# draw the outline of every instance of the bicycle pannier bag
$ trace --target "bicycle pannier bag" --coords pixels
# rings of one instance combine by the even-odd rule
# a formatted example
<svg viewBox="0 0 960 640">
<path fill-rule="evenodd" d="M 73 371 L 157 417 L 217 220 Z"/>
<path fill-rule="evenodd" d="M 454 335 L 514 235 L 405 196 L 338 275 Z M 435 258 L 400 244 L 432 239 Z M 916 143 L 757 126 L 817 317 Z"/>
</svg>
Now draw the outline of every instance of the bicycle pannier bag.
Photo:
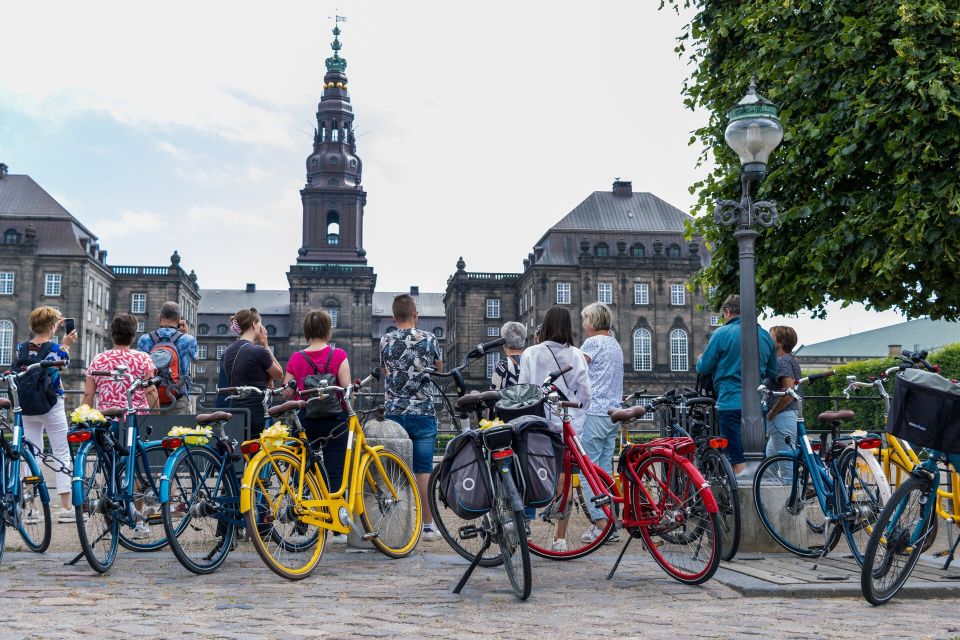
<svg viewBox="0 0 960 640">
<path fill-rule="evenodd" d="M 564 449 L 563 439 L 545 419 L 533 416 L 524 416 L 509 422 L 514 432 L 514 447 L 518 458 L 523 486 L 523 497 L 525 506 L 538 508 L 547 505 L 555 497 L 561 472 Z"/>
<path fill-rule="evenodd" d="M 544 403 L 545 397 L 539 386 L 532 384 L 518 384 L 513 386 L 500 390 L 500 397 L 495 406 L 496 415 L 502 420 L 509 421 L 519 417 L 528 415 L 545 417 Z"/>
<path fill-rule="evenodd" d="M 492 495 L 486 465 L 479 440 L 479 432 L 471 431 L 456 437 L 448 443 L 440 468 L 439 484 L 445 504 L 459 517 L 468 520 L 482 516 L 490 510 L 492 505 Z"/>
<path fill-rule="evenodd" d="M 343 410 L 338 394 L 330 393 L 326 397 L 308 401 L 305 409 L 307 418 L 328 418 L 341 415 Z M 304 377 L 304 388 L 315 388 L 337 384 L 336 372 L 330 374 L 328 370 L 335 348 L 331 346 L 322 375 L 311 357 L 305 352 L 300 352 L 300 356 L 311 366 L 315 373 Z"/>
<path fill-rule="evenodd" d="M 935 373 L 917 369 L 907 369 L 897 375 L 887 427 L 887 432 L 914 445 L 953 454 L 960 454 L 960 386 Z"/>
<path fill-rule="evenodd" d="M 167 337 L 162 337 L 157 330 L 149 334 L 153 344 L 148 354 L 153 362 L 161 379 L 161 383 L 157 387 L 159 404 L 164 405 L 173 404 L 179 397 L 185 394 L 187 383 L 186 378 L 181 378 L 180 359 L 176 343 L 184 334 L 178 331 Z"/>
<path fill-rule="evenodd" d="M 28 416 L 43 415 L 47 413 L 55 406 L 58 397 L 55 388 L 53 373 L 49 368 L 41 367 L 31 371 L 17 381 L 18 396 L 22 414 Z M 48 342 L 42 345 L 36 355 L 30 356 L 30 343 L 24 342 L 17 354 L 17 360 L 13 367 L 15 371 L 45 360 L 52 350 L 52 344 Z"/>
</svg>

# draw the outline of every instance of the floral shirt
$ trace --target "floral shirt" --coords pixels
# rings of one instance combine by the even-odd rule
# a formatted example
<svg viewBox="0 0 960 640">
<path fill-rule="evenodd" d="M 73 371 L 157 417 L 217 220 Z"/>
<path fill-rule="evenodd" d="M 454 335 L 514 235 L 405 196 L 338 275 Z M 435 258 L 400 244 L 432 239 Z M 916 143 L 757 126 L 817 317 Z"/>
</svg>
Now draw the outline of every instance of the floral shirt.
<svg viewBox="0 0 960 640">
<path fill-rule="evenodd" d="M 137 380 L 147 379 L 155 375 L 156 370 L 152 360 L 147 353 L 134 350 L 111 349 L 95 356 L 88 366 L 88 371 L 111 371 L 121 366 L 126 366 L 128 372 Z M 126 408 L 126 383 L 115 381 L 111 378 L 100 376 L 93 376 L 96 388 L 96 408 L 101 410 L 115 408 Z M 151 409 L 146 397 L 146 389 L 138 389 L 133 395 L 133 403 L 138 412 Z"/>
<path fill-rule="evenodd" d="M 380 349 L 380 362 L 385 374 L 384 380 L 385 412 L 388 415 L 394 414 L 435 415 L 434 407 L 430 391 L 431 385 L 425 383 L 424 375 L 419 372 L 428 367 L 433 367 L 440 356 L 438 341 L 432 333 L 416 329 L 403 329 L 390 332 L 381 338 Z"/>
<path fill-rule="evenodd" d="M 56 342 L 50 342 L 51 349 L 43 361 L 65 361 L 69 362 L 69 352 Z M 51 367 L 49 374 L 53 387 L 56 391 L 57 395 L 62 396 L 64 395 L 60 374 L 60 370 Z M 29 356 L 34 357 L 38 355 L 40 351 L 33 343 L 19 343 L 16 348 L 16 355 L 19 360 L 21 351 L 24 345 L 28 345 L 28 352 Z"/>
<path fill-rule="evenodd" d="M 623 351 L 618 341 L 609 335 L 598 335 L 587 338 L 581 346 L 581 352 L 590 358 L 588 365 L 588 374 L 591 388 L 592 398 L 590 407 L 587 411 L 588 415 L 602 416 L 606 417 L 610 408 L 620 409 L 623 390 L 624 360 Z"/>
</svg>

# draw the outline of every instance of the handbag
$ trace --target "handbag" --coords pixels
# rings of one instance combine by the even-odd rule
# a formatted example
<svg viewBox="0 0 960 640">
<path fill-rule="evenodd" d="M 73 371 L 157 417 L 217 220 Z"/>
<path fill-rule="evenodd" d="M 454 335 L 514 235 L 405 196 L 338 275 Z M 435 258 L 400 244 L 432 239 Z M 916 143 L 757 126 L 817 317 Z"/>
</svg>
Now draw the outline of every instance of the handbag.
<svg viewBox="0 0 960 640">
<path fill-rule="evenodd" d="M 316 419 L 329 418 L 338 416 L 343 412 L 340 400 L 336 394 L 328 393 L 327 395 L 310 400 L 305 407 L 306 417 Z M 335 348 L 331 346 L 329 355 L 324 366 L 324 371 L 322 375 L 311 357 L 304 351 L 299 352 L 301 356 L 314 369 L 314 374 L 308 375 L 303 380 L 304 387 L 319 388 L 336 384 L 336 375 L 327 371 L 333 355 Z"/>
</svg>

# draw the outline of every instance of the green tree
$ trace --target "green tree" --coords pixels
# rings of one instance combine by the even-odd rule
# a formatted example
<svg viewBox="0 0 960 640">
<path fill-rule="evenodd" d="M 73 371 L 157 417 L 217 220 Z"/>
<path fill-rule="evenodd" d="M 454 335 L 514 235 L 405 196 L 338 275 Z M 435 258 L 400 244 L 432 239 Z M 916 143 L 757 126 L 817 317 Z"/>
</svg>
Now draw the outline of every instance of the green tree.
<svg viewBox="0 0 960 640">
<path fill-rule="evenodd" d="M 776 199 L 780 212 L 780 226 L 763 231 L 757 247 L 758 306 L 782 315 L 810 309 L 821 315 L 828 300 L 860 301 L 877 310 L 897 307 L 913 316 L 960 317 L 960 30 L 959 0 L 661 0 L 679 10 L 682 6 L 695 12 L 679 40 L 678 53 L 690 59 L 694 71 L 684 86 L 685 105 L 709 112 L 709 124 L 695 132 L 690 144 L 702 143 L 701 163 L 714 163 L 714 170 L 690 188 L 699 197 L 691 232 L 702 233 L 714 250 L 712 263 L 698 277 L 698 284 L 718 284 L 717 298 L 738 290 L 737 246 L 730 230 L 716 227 L 711 216 L 716 199 L 739 197 L 739 160 L 723 141 L 727 110 L 744 95 L 751 75 L 757 77 L 758 91 L 779 105 L 785 138 L 770 160 L 769 174 L 756 197 Z"/>
</svg>

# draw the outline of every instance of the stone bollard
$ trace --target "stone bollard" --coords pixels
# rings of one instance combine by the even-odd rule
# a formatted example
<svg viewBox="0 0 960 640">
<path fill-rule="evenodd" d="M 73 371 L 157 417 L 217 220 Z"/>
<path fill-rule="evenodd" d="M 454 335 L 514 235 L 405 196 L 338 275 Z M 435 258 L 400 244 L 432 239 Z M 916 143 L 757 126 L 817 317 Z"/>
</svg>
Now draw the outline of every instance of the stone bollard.
<svg viewBox="0 0 960 640">
<path fill-rule="evenodd" d="M 364 433 L 367 443 L 372 446 L 380 445 L 396 454 L 412 469 L 412 453 L 413 445 L 406 431 L 397 423 L 391 420 L 379 420 L 369 419 L 364 427 Z M 352 531 L 348 535 L 347 545 L 352 548 L 365 550 L 373 549 L 373 545 L 367 541 L 363 541 L 359 535 Z M 363 527 L 358 517 L 356 523 L 359 527 Z"/>
</svg>

